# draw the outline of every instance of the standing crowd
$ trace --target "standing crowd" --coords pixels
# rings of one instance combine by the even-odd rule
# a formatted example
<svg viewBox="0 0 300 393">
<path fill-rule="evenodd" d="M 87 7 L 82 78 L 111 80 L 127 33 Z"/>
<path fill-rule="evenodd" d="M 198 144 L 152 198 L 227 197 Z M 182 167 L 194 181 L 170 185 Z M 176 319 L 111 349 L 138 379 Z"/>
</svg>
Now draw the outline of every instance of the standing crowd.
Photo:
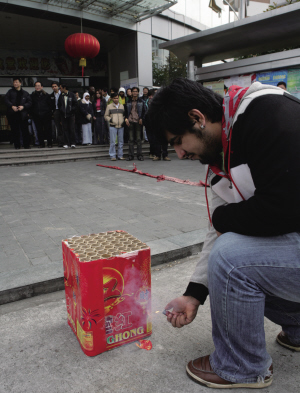
<svg viewBox="0 0 300 393">
<path fill-rule="evenodd" d="M 144 120 L 150 103 L 157 90 L 144 87 L 142 97 L 138 86 L 126 89 L 122 87 L 110 89 L 110 96 L 107 88 L 97 89 L 91 86 L 80 98 L 79 92 L 74 93 L 69 90 L 67 85 L 53 82 L 51 86 L 53 91 L 50 95 L 44 90 L 43 85 L 40 81 L 36 81 L 34 86 L 35 90 L 30 94 L 22 88 L 21 79 L 16 77 L 13 81 L 13 87 L 5 94 L 5 102 L 7 106 L 7 118 L 10 125 L 15 149 L 20 149 L 21 145 L 28 150 L 34 137 L 33 144 L 43 149 L 47 140 L 47 147 L 52 148 L 54 143 L 63 148 L 74 148 L 78 145 L 109 145 L 109 154 L 112 161 L 123 160 L 123 144 L 128 142 L 129 148 L 128 161 L 134 160 L 135 146 L 137 160 L 144 161 L 142 146 L 144 139 L 150 143 L 150 152 L 149 157 L 155 161 L 163 160 L 170 161 L 167 149 L 168 145 L 159 143 L 155 140 L 147 138 L 147 134 L 144 124 Z"/>
</svg>

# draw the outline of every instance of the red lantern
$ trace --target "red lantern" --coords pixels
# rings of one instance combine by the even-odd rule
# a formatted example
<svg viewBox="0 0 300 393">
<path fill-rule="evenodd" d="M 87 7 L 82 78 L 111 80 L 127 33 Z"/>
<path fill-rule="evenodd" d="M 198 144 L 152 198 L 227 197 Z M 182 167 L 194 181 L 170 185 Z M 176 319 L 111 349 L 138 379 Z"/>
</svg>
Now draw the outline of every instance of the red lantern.
<svg viewBox="0 0 300 393">
<path fill-rule="evenodd" d="M 89 34 L 83 33 L 77 33 L 69 36 L 65 41 L 65 49 L 68 55 L 74 58 L 80 58 L 79 66 L 82 66 L 82 77 L 84 68 L 86 65 L 86 58 L 93 58 L 99 53 L 100 49 L 100 44 L 98 40 L 93 36 Z"/>
</svg>

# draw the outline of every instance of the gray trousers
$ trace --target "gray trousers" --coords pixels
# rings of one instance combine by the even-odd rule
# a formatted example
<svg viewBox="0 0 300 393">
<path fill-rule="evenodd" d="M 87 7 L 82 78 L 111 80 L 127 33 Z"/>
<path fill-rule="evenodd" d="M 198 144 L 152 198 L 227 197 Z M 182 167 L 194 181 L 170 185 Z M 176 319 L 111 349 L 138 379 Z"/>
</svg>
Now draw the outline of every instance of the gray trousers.
<svg viewBox="0 0 300 393">
<path fill-rule="evenodd" d="M 142 145 L 141 134 L 142 128 L 143 126 L 138 123 L 136 123 L 130 122 L 129 129 L 129 156 L 134 157 L 134 141 L 136 141 L 137 145 L 137 157 L 142 156 Z"/>
</svg>

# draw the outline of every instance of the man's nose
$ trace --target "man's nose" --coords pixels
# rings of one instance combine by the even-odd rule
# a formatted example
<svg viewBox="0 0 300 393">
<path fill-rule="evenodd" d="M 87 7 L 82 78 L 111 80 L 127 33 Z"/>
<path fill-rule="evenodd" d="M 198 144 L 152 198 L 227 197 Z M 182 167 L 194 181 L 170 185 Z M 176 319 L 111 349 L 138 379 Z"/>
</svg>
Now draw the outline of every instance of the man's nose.
<svg viewBox="0 0 300 393">
<path fill-rule="evenodd" d="M 174 148 L 178 157 L 180 158 L 178 159 L 183 159 L 183 158 L 186 154 L 185 150 L 180 147 L 181 146 L 174 146 Z"/>
</svg>

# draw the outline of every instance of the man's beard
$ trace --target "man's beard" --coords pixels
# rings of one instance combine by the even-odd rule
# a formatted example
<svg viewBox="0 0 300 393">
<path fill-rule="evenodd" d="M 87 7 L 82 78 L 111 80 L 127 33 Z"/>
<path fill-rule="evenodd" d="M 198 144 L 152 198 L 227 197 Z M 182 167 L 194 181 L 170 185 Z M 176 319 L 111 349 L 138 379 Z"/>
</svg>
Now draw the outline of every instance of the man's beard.
<svg viewBox="0 0 300 393">
<path fill-rule="evenodd" d="M 215 165 L 221 167 L 222 165 L 222 155 L 221 157 L 222 149 L 222 141 L 218 138 L 207 133 L 206 129 L 200 134 L 198 129 L 196 132 L 197 137 L 202 141 L 204 146 L 202 150 L 204 152 L 199 156 L 199 160 L 202 164 Z"/>
</svg>

